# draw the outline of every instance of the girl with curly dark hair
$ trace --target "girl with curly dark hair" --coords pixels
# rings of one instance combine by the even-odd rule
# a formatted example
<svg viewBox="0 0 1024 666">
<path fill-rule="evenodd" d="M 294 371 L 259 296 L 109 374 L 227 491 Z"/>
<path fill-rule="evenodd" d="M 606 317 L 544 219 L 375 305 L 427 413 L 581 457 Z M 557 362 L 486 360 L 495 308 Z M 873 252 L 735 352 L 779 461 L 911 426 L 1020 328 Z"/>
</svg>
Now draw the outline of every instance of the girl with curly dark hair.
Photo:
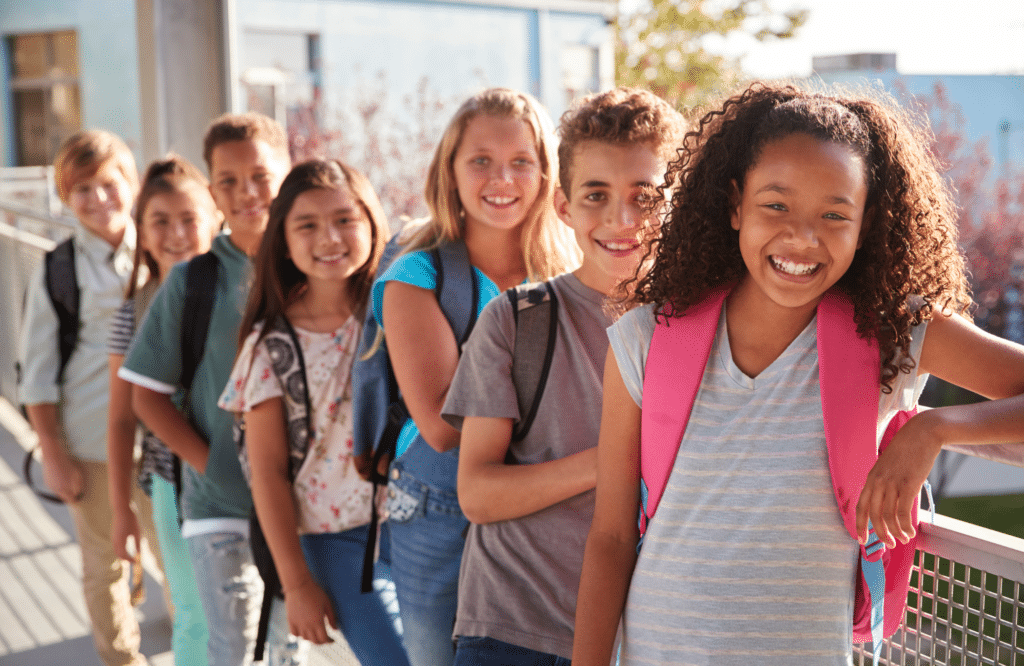
<svg viewBox="0 0 1024 666">
<path fill-rule="evenodd" d="M 609 664 L 620 616 L 623 620 L 622 663 L 849 664 L 852 659 L 851 619 L 860 546 L 875 534 L 889 549 L 915 536 L 916 499 L 942 444 L 1011 442 L 1024 439 L 1024 347 L 990 336 L 973 325 L 951 194 L 930 153 L 926 123 L 884 100 L 812 93 L 789 86 L 756 83 L 705 116 L 688 136 L 665 181 L 672 184 L 670 210 L 649 246 L 650 268 L 632 279 L 627 313 L 609 330 L 595 515 L 588 540 L 579 595 L 573 665 Z M 896 413 L 913 409 L 929 373 L 993 399 L 988 403 L 930 410 L 911 417 L 876 460 L 864 460 L 863 486 L 843 490 L 830 472 L 831 439 L 826 447 L 817 343 L 819 306 L 826 298 L 847 312 L 843 329 L 877 355 L 877 389 L 850 395 L 848 404 L 866 403 L 869 419 L 877 401 L 876 444 Z M 641 502 L 641 409 L 646 370 L 683 361 L 650 352 L 656 332 L 674 324 L 685 327 L 709 302 L 717 303 L 709 329 L 716 327 L 703 373 L 668 480 L 638 556 L 637 508 Z"/>
</svg>

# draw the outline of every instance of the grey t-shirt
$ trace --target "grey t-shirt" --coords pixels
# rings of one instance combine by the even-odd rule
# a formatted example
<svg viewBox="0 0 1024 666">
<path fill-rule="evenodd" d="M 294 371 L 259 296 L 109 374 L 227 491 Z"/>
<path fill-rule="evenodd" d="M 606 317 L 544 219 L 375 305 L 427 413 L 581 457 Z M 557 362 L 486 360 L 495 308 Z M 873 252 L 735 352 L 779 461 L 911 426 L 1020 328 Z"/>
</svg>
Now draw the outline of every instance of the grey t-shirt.
<svg viewBox="0 0 1024 666">
<path fill-rule="evenodd" d="M 571 658 L 576 598 L 584 548 L 593 513 L 594 491 L 588 491 L 525 517 L 484 525 L 471 525 L 461 565 L 457 617 L 454 632 L 456 636 L 484 636 L 542 652 Z M 582 284 L 573 274 L 566 274 L 551 280 L 558 302 L 558 331 L 551 369 L 536 418 L 525 440 L 509 446 L 511 464 L 532 464 L 558 459 L 596 446 L 600 424 L 603 370 L 608 344 L 605 328 L 611 323 L 602 310 L 604 295 Z M 489 302 L 465 347 L 441 414 L 455 427 L 460 427 L 464 416 L 520 418 L 511 369 L 516 330 L 510 302 L 503 295 Z"/>
<path fill-rule="evenodd" d="M 733 362 L 723 310 L 707 367 L 666 488 L 644 540 L 632 579 L 625 610 L 621 661 L 623 665 L 662 663 L 712 664 L 724 666 L 754 664 L 842 666 L 852 663 L 851 624 L 858 545 L 844 527 L 831 484 L 821 405 L 815 321 L 810 324 L 771 365 L 754 378 L 745 375 Z M 651 305 L 630 311 L 609 330 L 610 343 L 626 387 L 637 404 L 642 405 L 644 372 L 654 326 Z M 926 378 L 914 371 L 897 375 L 890 394 L 880 393 L 878 424 L 882 430 L 897 410 L 913 408 Z M 919 360 L 926 324 L 912 330 L 911 358 Z"/>
</svg>

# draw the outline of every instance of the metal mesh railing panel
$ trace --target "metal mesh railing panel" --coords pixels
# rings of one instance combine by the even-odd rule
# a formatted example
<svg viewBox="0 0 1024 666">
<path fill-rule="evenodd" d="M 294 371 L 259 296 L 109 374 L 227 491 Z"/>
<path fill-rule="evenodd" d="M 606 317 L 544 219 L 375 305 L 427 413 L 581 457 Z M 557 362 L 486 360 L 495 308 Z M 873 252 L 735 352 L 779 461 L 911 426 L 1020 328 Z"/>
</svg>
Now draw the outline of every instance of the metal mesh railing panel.
<svg viewBox="0 0 1024 666">
<path fill-rule="evenodd" d="M 931 553 L 918 551 L 913 569 L 905 624 L 883 645 L 881 664 L 905 666 L 918 665 L 953 666 L 995 665 L 1002 666 L 1024 666 L 1024 585 L 1020 582 Z M 866 666 L 872 664 L 871 643 L 854 646 L 855 665 Z"/>
</svg>

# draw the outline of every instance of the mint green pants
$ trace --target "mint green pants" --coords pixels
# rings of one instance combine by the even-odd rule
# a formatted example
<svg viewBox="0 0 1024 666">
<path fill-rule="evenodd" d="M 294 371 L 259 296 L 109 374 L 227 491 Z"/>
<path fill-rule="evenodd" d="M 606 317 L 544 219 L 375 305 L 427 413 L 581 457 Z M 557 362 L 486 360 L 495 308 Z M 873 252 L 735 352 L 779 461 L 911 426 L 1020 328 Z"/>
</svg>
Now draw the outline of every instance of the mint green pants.
<svg viewBox="0 0 1024 666">
<path fill-rule="evenodd" d="M 152 480 L 152 496 L 153 516 L 163 562 L 165 576 L 169 586 L 174 607 L 172 635 L 172 649 L 176 664 L 185 665 L 207 666 L 208 629 L 187 545 L 181 534 L 174 485 L 154 473 Z"/>
</svg>

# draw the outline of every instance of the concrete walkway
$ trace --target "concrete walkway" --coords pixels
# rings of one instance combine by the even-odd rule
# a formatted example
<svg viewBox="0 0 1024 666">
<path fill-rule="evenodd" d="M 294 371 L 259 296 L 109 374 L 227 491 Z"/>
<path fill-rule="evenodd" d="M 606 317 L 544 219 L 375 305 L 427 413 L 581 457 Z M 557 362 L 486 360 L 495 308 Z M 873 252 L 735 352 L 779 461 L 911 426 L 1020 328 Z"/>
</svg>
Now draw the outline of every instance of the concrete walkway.
<svg viewBox="0 0 1024 666">
<path fill-rule="evenodd" d="M 70 515 L 64 506 L 42 501 L 25 485 L 21 470 L 25 452 L 34 442 L 35 436 L 21 416 L 6 400 L 0 397 L 0 666 L 102 666 L 93 647 L 89 621 L 82 596 L 80 580 L 81 561 Z M 145 576 L 146 601 L 136 609 L 142 631 L 142 651 L 154 666 L 173 666 L 174 662 L 170 649 L 171 622 L 164 604 L 161 586 L 148 570 Z M 314 649 L 311 653 L 308 666 L 359 665 L 340 636 L 335 634 L 335 644 Z M 42 472 L 36 462 L 34 477 L 38 482 Z"/>
<path fill-rule="evenodd" d="M 81 592 L 80 575 L 81 563 L 70 514 L 64 506 L 41 501 L 25 484 L 20 474 L 26 448 L 35 438 L 18 413 L 5 401 L 0 401 L 0 564 L 0 665 L 36 666 L 66 664 L 81 666 L 101 666 L 92 642 L 89 622 Z M 145 578 L 146 602 L 137 609 L 143 636 L 142 648 L 155 666 L 169 666 L 174 663 L 170 653 L 170 622 L 158 582 L 147 572 Z M 35 471 L 37 477 L 42 474 L 37 464 Z"/>
</svg>

